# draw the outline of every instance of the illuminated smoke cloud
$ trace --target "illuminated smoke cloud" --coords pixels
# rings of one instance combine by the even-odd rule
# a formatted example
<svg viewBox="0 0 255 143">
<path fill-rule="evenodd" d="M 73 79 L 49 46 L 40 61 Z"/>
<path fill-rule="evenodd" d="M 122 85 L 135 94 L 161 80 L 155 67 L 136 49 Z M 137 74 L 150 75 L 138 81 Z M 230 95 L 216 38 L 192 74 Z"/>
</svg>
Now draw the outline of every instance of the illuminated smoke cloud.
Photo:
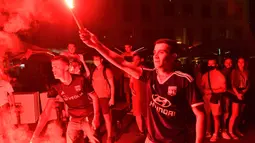
<svg viewBox="0 0 255 143">
<path fill-rule="evenodd" d="M 10 112 L 9 110 L 5 110 L 1 109 L 0 114 L 1 128 L 3 132 L 3 138 L 0 138 L 0 143 L 28 143 L 30 140 L 33 132 L 30 129 L 28 125 L 23 125 L 25 124 L 19 125 L 14 125 L 18 122 L 17 121 L 16 119 L 17 115 L 14 111 Z M 65 143 L 65 138 L 61 135 L 63 135 L 63 130 L 59 123 L 56 121 L 53 121 L 49 122 L 45 131 L 43 135 L 36 141 L 39 141 L 41 143 Z"/>
<path fill-rule="evenodd" d="M 12 52 L 14 53 L 19 52 L 22 46 L 22 44 L 20 40 L 15 34 L 9 33 L 2 31 L 0 31 L 0 57 L 4 56 L 5 52 Z"/>
<path fill-rule="evenodd" d="M 2 127 L 1 125 L 1 129 L 5 130 L 4 131 L 3 138 L 0 139 L 1 140 L 0 142 L 13 143 L 24 143 L 29 141 L 30 139 L 31 133 L 32 133 L 29 129 L 28 125 L 16 126 L 15 125 L 16 121 L 17 122 L 15 119 L 16 115 L 14 111 L 10 112 L 9 110 L 5 110 L 1 109 L 1 114 L 0 119 Z M 5 140 L 2 140 L 3 139 Z"/>
<path fill-rule="evenodd" d="M 63 136 L 62 138 L 63 130 L 59 123 L 55 122 L 50 122 L 52 123 L 48 123 L 47 128 L 45 133 L 44 138 L 41 139 L 41 142 L 44 143 L 54 142 L 55 143 L 65 143 L 65 139 Z"/>
<path fill-rule="evenodd" d="M 45 21 L 49 22 L 52 21 L 51 14 L 51 10 L 55 8 L 54 7 L 53 3 L 57 1 L 55 0 L 0 0 L 0 8 L 1 12 L 0 21 L 0 26 L 2 26 L 4 31 L 12 33 L 15 33 L 21 30 L 28 30 L 31 26 L 32 22 L 39 21 Z"/>
</svg>

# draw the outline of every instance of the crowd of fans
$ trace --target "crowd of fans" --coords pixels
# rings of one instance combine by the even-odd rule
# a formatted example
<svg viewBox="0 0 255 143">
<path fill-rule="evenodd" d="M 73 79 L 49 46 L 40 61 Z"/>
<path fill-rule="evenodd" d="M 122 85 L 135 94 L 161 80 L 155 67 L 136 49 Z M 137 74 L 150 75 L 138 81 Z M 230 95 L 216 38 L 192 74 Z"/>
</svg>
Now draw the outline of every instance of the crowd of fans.
<svg viewBox="0 0 255 143">
<path fill-rule="evenodd" d="M 48 103 L 39 120 L 30 142 L 36 142 L 48 121 L 49 113 L 53 109 L 55 102 L 64 102 L 65 107 L 61 113 L 69 120 L 66 133 L 66 141 L 71 143 L 77 139 L 79 130 L 84 131 L 84 137 L 87 136 L 91 142 L 99 142 L 98 138 L 94 134 L 100 123 L 100 115 L 102 113 L 107 132 L 107 143 L 114 143 L 112 107 L 117 104 L 118 94 L 115 89 L 123 87 L 124 97 L 129 112 L 135 116 L 136 121 L 139 131 L 139 135 L 146 137 L 145 143 L 168 142 L 183 142 L 187 141 L 186 134 L 186 123 L 188 119 L 185 116 L 193 112 L 196 118 L 196 125 L 194 129 L 196 132 L 196 143 L 203 142 L 204 137 L 209 138 L 210 142 L 215 142 L 220 138 L 237 140 L 245 135 L 240 129 L 240 125 L 244 124 L 246 120 L 243 115 L 247 99 L 247 92 L 250 87 L 249 71 L 247 69 L 247 61 L 242 57 L 237 58 L 236 65 L 233 65 L 233 59 L 229 58 L 224 58 L 224 68 L 219 67 L 216 59 L 212 58 L 207 60 L 207 68 L 206 72 L 203 71 L 200 64 L 196 64 L 189 72 L 193 77 L 181 71 L 174 70 L 178 69 L 176 61 L 178 54 L 176 49 L 177 45 L 174 41 L 167 39 L 159 39 L 155 44 L 153 59 L 155 69 L 148 69 L 144 63 L 144 58 L 140 53 L 132 52 L 132 45 L 125 45 L 125 52 L 121 55 L 114 53 L 99 42 L 94 35 L 86 31 L 82 31 L 81 38 L 85 44 L 97 50 L 99 52 L 92 55 L 95 68 L 90 68 L 87 66 L 83 56 L 76 53 L 76 48 L 74 44 L 68 44 L 68 51 L 54 57 L 51 61 L 53 76 L 60 81 L 48 87 Z M 8 106 L 14 107 L 14 99 L 12 95 L 13 90 L 9 86 L 9 84 L 1 80 L 1 88 L 5 87 L 0 111 Z M 123 71 L 122 85 L 118 85 L 115 78 L 115 72 L 106 60 Z M 91 125 L 87 119 L 90 114 L 88 108 L 92 103 L 93 107 L 93 118 Z"/>
</svg>

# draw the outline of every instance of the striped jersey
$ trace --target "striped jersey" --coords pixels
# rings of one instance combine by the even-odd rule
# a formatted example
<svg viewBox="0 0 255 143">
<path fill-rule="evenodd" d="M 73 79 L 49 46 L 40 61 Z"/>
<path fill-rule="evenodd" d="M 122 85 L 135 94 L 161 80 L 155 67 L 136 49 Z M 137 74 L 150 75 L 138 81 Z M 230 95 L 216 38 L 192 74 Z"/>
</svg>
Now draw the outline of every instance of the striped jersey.
<svg viewBox="0 0 255 143">
<path fill-rule="evenodd" d="M 164 81 L 160 81 L 158 78 L 155 70 L 151 71 L 143 70 L 143 73 L 139 80 L 141 80 L 148 83 L 148 87 L 150 94 L 148 94 L 147 123 L 148 133 L 148 137 L 152 142 L 159 143 L 180 143 L 185 141 L 185 133 L 187 130 L 187 123 L 190 113 L 192 113 L 191 107 L 202 105 L 203 103 L 202 97 L 199 95 L 195 86 L 195 82 L 193 82 L 193 78 L 189 75 L 180 71 L 176 71 L 169 75 Z"/>
</svg>

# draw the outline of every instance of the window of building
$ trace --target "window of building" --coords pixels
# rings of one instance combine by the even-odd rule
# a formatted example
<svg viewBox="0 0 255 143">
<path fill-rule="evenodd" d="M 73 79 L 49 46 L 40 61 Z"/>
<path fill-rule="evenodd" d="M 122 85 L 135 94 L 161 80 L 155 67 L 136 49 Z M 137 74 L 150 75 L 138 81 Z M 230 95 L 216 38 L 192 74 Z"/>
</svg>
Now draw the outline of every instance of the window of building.
<svg viewBox="0 0 255 143">
<path fill-rule="evenodd" d="M 175 33 L 174 29 L 170 28 L 167 28 L 163 29 L 163 30 L 161 34 L 163 34 L 160 36 L 171 39 L 175 39 Z"/>
<path fill-rule="evenodd" d="M 219 6 L 218 9 L 218 17 L 221 19 L 225 19 L 227 15 L 227 4 L 225 3 L 219 3 L 218 6 Z"/>
<path fill-rule="evenodd" d="M 227 38 L 227 34 L 228 30 L 224 27 L 220 28 L 219 27 L 219 32 L 218 36 L 221 40 L 221 37 L 223 39 Z"/>
<path fill-rule="evenodd" d="M 175 4 L 173 2 L 169 2 L 169 0 L 164 0 L 163 4 L 162 2 L 163 6 L 163 12 L 164 16 L 174 16 L 175 14 Z"/>
<path fill-rule="evenodd" d="M 150 21 L 151 19 L 151 12 L 150 5 L 149 5 L 146 3 L 142 3 L 141 6 L 141 17 L 143 21 Z"/>
<path fill-rule="evenodd" d="M 189 17 L 193 16 L 193 5 L 191 4 L 183 4 L 182 9 L 182 16 L 187 17 Z"/>
<path fill-rule="evenodd" d="M 123 18 L 125 22 L 131 22 L 133 19 L 133 12 L 132 8 L 133 6 L 132 1 L 128 0 L 124 0 L 126 1 L 123 1 L 123 9 L 122 7 L 123 13 Z"/>
<path fill-rule="evenodd" d="M 202 42 L 206 42 L 212 40 L 212 29 L 210 28 L 203 28 L 202 31 L 201 38 Z"/>
<path fill-rule="evenodd" d="M 203 19 L 207 18 L 211 18 L 211 6 L 207 4 L 203 4 L 201 8 L 201 14 L 202 18 L 205 18 Z"/>
<path fill-rule="evenodd" d="M 155 29 L 143 29 L 142 34 L 142 39 L 146 41 L 147 39 L 149 41 L 153 39 L 155 35 L 154 30 Z"/>
<path fill-rule="evenodd" d="M 243 35 L 243 31 L 241 27 L 236 27 L 233 31 L 233 38 L 236 39 L 242 39 Z"/>
<path fill-rule="evenodd" d="M 234 17 L 235 19 L 240 20 L 243 18 L 243 8 L 239 7 L 238 6 L 235 10 Z"/>
<path fill-rule="evenodd" d="M 187 37 L 186 44 L 191 45 L 193 44 L 194 40 L 194 34 L 192 29 L 188 28 L 187 29 Z"/>
</svg>

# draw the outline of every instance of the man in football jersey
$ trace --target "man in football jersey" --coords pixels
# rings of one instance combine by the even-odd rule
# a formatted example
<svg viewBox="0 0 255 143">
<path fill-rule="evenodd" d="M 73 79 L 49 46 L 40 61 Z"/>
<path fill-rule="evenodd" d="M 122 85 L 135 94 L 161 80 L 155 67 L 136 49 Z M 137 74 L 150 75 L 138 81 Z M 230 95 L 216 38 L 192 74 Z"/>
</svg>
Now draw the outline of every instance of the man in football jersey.
<svg viewBox="0 0 255 143">
<path fill-rule="evenodd" d="M 135 66 L 131 63 L 125 61 L 124 58 L 109 49 L 97 40 L 96 36 L 85 29 L 80 31 L 81 40 L 87 45 L 95 49 L 110 62 L 116 66 L 130 74 L 133 78 L 139 79 L 147 83 L 150 94 L 148 94 L 147 123 L 148 134 L 145 143 L 182 143 L 186 141 L 187 137 L 184 132 L 187 132 L 187 118 L 188 111 L 192 110 L 196 117 L 196 143 L 202 143 L 204 135 L 204 114 L 203 101 L 195 89 L 195 84 L 192 78 L 187 74 L 173 70 L 173 65 L 177 55 L 177 43 L 168 39 L 161 39 L 155 42 L 153 59 L 155 70 L 148 70 Z"/>
<path fill-rule="evenodd" d="M 46 106 L 43 112 L 40 117 L 36 128 L 33 134 L 33 136 L 30 142 L 36 142 L 42 130 L 48 121 L 48 117 L 50 116 L 51 110 L 54 107 L 57 95 L 58 95 L 62 98 L 64 102 L 68 107 L 68 113 L 70 116 L 70 121 L 69 121 L 66 133 L 66 139 L 67 143 L 73 143 L 77 138 L 81 129 L 88 137 L 91 142 L 96 143 L 97 141 L 93 134 L 93 130 L 88 121 L 88 117 L 91 113 L 91 106 L 89 102 L 88 95 L 92 98 L 93 102 L 94 113 L 94 117 L 92 123 L 93 128 L 95 129 L 99 123 L 98 99 L 91 85 L 87 79 L 80 75 L 74 75 L 70 74 L 69 69 L 69 60 L 64 56 L 57 56 L 52 59 L 52 70 L 55 78 L 60 80 L 59 82 L 51 87 L 48 92 L 48 98 L 51 98 L 47 102 Z"/>
</svg>

